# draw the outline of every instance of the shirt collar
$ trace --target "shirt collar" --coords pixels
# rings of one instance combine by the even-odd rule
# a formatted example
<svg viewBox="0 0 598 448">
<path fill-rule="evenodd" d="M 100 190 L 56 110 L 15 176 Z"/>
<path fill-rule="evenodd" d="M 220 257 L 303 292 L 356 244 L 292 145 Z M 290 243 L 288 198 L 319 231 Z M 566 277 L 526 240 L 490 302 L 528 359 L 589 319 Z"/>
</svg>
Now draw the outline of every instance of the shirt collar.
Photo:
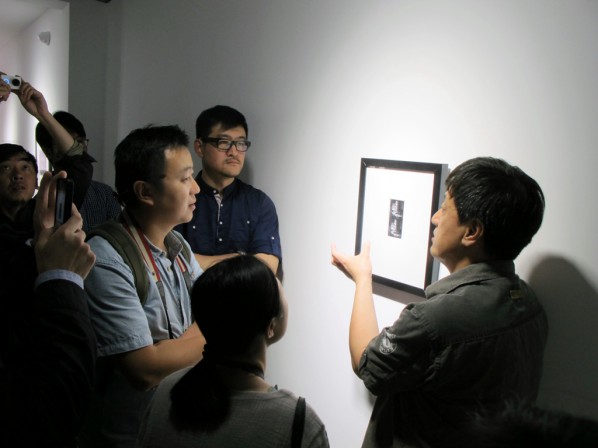
<svg viewBox="0 0 598 448">
<path fill-rule="evenodd" d="M 201 190 L 200 194 L 203 193 L 211 195 L 217 194 L 219 192 L 212 186 L 211 186 L 205 182 L 201 175 L 203 171 L 199 171 L 201 172 L 196 176 L 196 181 L 199 185 Z M 241 182 L 238 178 L 235 178 L 232 183 L 228 186 L 224 188 L 222 196 L 226 197 L 234 192 L 237 187 Z"/>
<path fill-rule="evenodd" d="M 515 277 L 515 271 L 514 262 L 511 260 L 494 261 L 475 263 L 468 266 L 428 286 L 425 290 L 426 299 L 429 299 L 437 295 L 450 293 L 457 288 L 469 283 L 475 283 L 500 277 Z"/>
</svg>

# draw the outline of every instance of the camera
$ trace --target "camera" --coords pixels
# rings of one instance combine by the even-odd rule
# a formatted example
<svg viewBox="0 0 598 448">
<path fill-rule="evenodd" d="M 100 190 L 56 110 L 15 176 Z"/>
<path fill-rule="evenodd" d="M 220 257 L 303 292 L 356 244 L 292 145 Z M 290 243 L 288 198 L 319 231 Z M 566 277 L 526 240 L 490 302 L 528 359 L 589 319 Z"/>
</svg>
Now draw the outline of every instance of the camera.
<svg viewBox="0 0 598 448">
<path fill-rule="evenodd" d="M 4 74 L 1 75 L 3 81 L 7 84 L 10 85 L 12 91 L 15 91 L 20 89 L 22 81 L 22 78 L 19 76 L 12 76 Z"/>
</svg>

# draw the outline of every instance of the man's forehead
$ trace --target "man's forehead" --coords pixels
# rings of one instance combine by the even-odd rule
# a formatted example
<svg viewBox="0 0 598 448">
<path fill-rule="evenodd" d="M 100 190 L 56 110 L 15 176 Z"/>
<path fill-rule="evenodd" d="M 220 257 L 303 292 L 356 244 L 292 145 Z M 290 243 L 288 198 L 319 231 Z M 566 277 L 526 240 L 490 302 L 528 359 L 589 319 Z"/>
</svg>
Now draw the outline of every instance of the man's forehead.
<svg viewBox="0 0 598 448">
<path fill-rule="evenodd" d="M 9 157 L 1 162 L 0 163 L 1 164 L 13 163 L 24 162 L 31 164 L 33 167 L 33 163 L 31 160 L 30 156 L 23 154 L 16 154 L 10 157 Z"/>
<path fill-rule="evenodd" d="M 230 127 L 225 128 L 222 123 L 215 124 L 217 125 L 212 126 L 210 134 L 215 135 L 213 134 L 219 135 L 237 133 L 241 133 L 245 136 L 245 129 L 241 125 Z"/>
</svg>

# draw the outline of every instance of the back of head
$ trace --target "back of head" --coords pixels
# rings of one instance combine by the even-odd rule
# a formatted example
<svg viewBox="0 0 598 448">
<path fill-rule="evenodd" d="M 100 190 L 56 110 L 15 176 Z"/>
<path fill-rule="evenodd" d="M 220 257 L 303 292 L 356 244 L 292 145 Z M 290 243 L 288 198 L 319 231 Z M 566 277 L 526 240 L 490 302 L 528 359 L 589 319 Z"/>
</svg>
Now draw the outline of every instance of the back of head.
<svg viewBox="0 0 598 448">
<path fill-rule="evenodd" d="M 119 199 L 124 205 L 134 207 L 138 205 L 138 200 L 133 190 L 133 186 L 136 181 L 146 181 L 159 188 L 161 187 L 161 180 L 165 174 L 165 150 L 188 146 L 188 135 L 176 125 L 171 126 L 149 126 L 134 130 L 118 144 L 114 152 L 115 174 L 115 185 Z"/>
<path fill-rule="evenodd" d="M 219 125 L 225 130 L 231 129 L 240 126 L 244 128 L 246 135 L 248 135 L 248 126 L 245 118 L 243 114 L 230 106 L 217 105 L 200 113 L 200 114 L 196 120 L 196 138 L 208 137 L 213 127 Z"/>
<path fill-rule="evenodd" d="M 220 262 L 207 269 L 197 280 L 193 288 L 191 296 L 192 311 L 212 353 L 222 356 L 243 354 L 256 336 L 265 332 L 272 318 L 280 314 L 280 298 L 278 284 L 274 275 L 267 265 L 252 255 L 241 255 Z"/>
<path fill-rule="evenodd" d="M 64 111 L 56 111 L 53 115 L 56 120 L 66 129 L 69 134 L 73 135 L 75 134 L 79 137 L 86 138 L 86 133 L 83 124 L 71 113 Z M 40 123 L 38 123 L 35 130 L 35 137 L 37 142 L 43 150 L 44 149 L 51 148 L 53 144 L 53 140 L 50 134 L 44 126 Z"/>
<path fill-rule="evenodd" d="M 0 163 L 4 162 L 8 160 L 17 155 L 22 157 L 22 159 L 32 164 L 34 168 L 36 173 L 38 172 L 37 162 L 34 156 L 30 153 L 23 147 L 19 145 L 13 144 L 5 143 L 0 145 Z"/>
<path fill-rule="evenodd" d="M 453 197 L 461 223 L 465 224 L 477 221 L 483 225 L 484 231 L 483 238 L 486 254 L 492 259 L 514 260 L 524 247 L 528 245 L 542 224 L 545 202 L 543 193 L 537 182 L 517 167 L 509 164 L 503 160 L 489 157 L 481 157 L 468 160 L 455 168 L 448 176 L 446 182 L 446 190 Z"/>
<path fill-rule="evenodd" d="M 237 257 L 226 259 L 208 268 L 197 280 L 193 288 L 191 297 L 193 314 L 206 340 L 203 359 L 180 379 L 171 390 L 171 399 L 172 403 L 170 417 L 174 426 L 179 429 L 215 429 L 225 420 L 230 407 L 230 392 L 221 380 L 216 370 L 219 360 L 223 361 L 246 353 L 258 335 L 265 334 L 272 319 L 280 315 L 281 309 L 279 290 L 277 280 L 268 266 L 254 256 L 242 255 Z"/>
</svg>

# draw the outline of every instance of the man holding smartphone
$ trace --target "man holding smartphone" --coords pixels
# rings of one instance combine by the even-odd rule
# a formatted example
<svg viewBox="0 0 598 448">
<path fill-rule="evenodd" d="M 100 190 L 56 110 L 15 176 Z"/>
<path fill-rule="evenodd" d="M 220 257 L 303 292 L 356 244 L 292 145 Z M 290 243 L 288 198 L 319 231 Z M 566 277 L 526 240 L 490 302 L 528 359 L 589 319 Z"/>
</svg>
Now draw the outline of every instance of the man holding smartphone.
<svg viewBox="0 0 598 448">
<path fill-rule="evenodd" d="M 34 219 L 35 235 L 33 247 L 26 245 L 0 259 L 0 271 L 4 277 L 0 283 L 0 296 L 3 300 L 0 315 L 0 418 L 0 446 L 74 446 L 91 394 L 96 356 L 95 337 L 89 315 L 83 283 L 96 258 L 85 240 L 85 233 L 81 231 L 82 218 L 75 208 L 72 217 L 59 227 L 54 226 L 54 196 L 57 182 L 67 176 L 63 171 L 53 178 L 48 172 L 44 174 L 36 200 Z M 4 235 L 0 235 L 0 239 L 4 245 Z"/>
</svg>

